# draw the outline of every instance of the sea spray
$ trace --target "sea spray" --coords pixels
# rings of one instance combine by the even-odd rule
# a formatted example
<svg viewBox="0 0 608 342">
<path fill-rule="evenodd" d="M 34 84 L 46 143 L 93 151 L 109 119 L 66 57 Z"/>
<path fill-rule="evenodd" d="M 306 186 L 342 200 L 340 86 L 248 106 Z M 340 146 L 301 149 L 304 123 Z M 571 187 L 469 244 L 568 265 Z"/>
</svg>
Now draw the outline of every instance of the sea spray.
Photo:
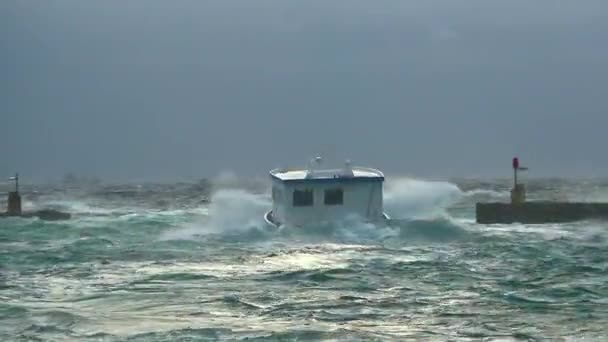
<svg viewBox="0 0 608 342">
<path fill-rule="evenodd" d="M 434 216 L 442 212 L 457 201 L 462 198 L 463 192 L 454 184 L 443 181 L 429 181 L 407 178 L 401 178 L 387 181 L 384 193 L 384 208 L 391 218 L 398 219 L 409 219 L 422 218 Z"/>
<path fill-rule="evenodd" d="M 267 194 L 255 194 L 245 189 L 229 187 L 215 190 L 208 208 L 208 215 L 202 218 L 166 232 L 161 236 L 161 240 L 182 239 L 189 239 L 196 236 L 213 234 L 228 235 L 256 230 L 268 232 L 272 231 L 263 220 L 263 215 L 273 206 Z M 438 181 L 430 181 L 402 178 L 393 181 L 386 185 L 384 205 L 385 211 L 393 218 L 399 220 L 414 220 L 435 219 L 445 214 L 445 209 L 465 195 L 457 186 L 448 182 Z M 398 230 L 382 225 L 375 225 L 355 216 L 349 216 L 342 220 L 331 222 L 321 222 L 302 227 L 292 227 L 288 224 L 281 227 L 277 237 L 290 238 L 301 240 L 329 240 L 347 243 L 374 243 L 399 235 Z M 229 183 L 232 187 L 239 183 L 238 178 L 230 173 L 219 177 L 223 184 Z M 408 229 L 412 229 L 412 225 L 408 223 Z M 429 229 L 427 224 L 424 229 Z"/>
<path fill-rule="evenodd" d="M 500 191 L 485 189 L 472 189 L 464 193 L 465 196 L 472 201 L 505 200 L 510 199 L 510 191 Z"/>
<path fill-rule="evenodd" d="M 216 232 L 230 230 L 240 230 L 258 226 L 263 220 L 263 215 L 271 208 L 271 204 L 267 196 L 255 194 L 239 189 L 231 189 L 227 190 L 222 190 L 214 194 L 209 209 L 209 221 L 207 227 L 210 231 Z"/>
<path fill-rule="evenodd" d="M 263 217 L 264 213 L 272 206 L 266 195 L 254 194 L 242 189 L 220 189 L 213 194 L 208 209 L 208 215 L 190 223 L 184 225 L 176 229 L 166 232 L 161 236 L 161 240 L 182 239 L 189 239 L 198 235 L 217 234 L 232 234 L 260 228 L 265 224 Z"/>
</svg>

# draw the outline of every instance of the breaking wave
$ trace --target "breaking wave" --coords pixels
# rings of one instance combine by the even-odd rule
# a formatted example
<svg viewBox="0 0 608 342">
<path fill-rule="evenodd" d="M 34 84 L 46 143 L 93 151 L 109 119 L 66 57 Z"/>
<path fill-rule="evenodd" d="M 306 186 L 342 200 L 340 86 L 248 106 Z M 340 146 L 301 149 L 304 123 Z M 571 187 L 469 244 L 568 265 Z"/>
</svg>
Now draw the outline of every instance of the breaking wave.
<svg viewBox="0 0 608 342">
<path fill-rule="evenodd" d="M 161 236 L 161 240 L 171 240 L 190 239 L 201 235 L 218 234 L 238 234 L 252 230 L 258 230 L 264 228 L 265 223 L 263 216 L 267 210 L 271 207 L 271 203 L 266 195 L 254 194 L 241 189 L 225 189 L 215 192 L 212 196 L 211 201 L 208 207 L 208 215 L 199 218 L 199 219 L 167 232 Z"/>
<path fill-rule="evenodd" d="M 426 181 L 414 179 L 402 178 L 387 183 L 385 191 L 384 202 L 385 211 L 393 218 L 400 219 L 407 219 L 432 217 L 445 212 L 447 208 L 455 203 L 463 197 L 464 193 L 454 184 L 443 181 Z"/>
<path fill-rule="evenodd" d="M 449 240 L 465 235 L 463 228 L 447 214 L 446 209 L 466 195 L 454 184 L 441 181 L 427 181 L 412 179 L 399 179 L 388 184 L 385 193 L 385 209 L 394 223 L 387 225 L 377 225 L 363 221 L 355 217 L 346 218 L 340 221 L 328 223 L 320 223 L 303 227 L 292 227 L 285 225 L 276 231 L 268 226 L 262 216 L 273 206 L 267 193 L 254 193 L 238 188 L 220 189 L 213 194 L 208 209 L 208 215 L 165 232 L 161 235 L 160 240 L 176 240 L 206 238 L 212 236 L 238 240 L 275 238 L 309 242 L 328 241 L 344 243 L 374 243 L 405 238 L 412 240 Z M 236 184 L 237 180 L 230 178 Z"/>
<path fill-rule="evenodd" d="M 605 222 L 537 225 L 475 225 L 471 208 L 472 199 L 507 195 L 502 184 L 469 183 L 463 192 L 452 183 L 405 179 L 388 182 L 386 189 L 386 211 L 394 220 L 388 225 L 374 225 L 350 218 L 336 223 L 297 228 L 267 229 L 262 215 L 272 205 L 266 188 L 241 187 L 242 180 L 224 176 L 208 202 L 200 202 L 200 192 L 180 183 L 167 191 L 149 190 L 150 199 L 130 194 L 57 196 L 56 201 L 80 213 L 76 219 L 65 222 L 49 222 L 11 218 L 0 220 L 0 340 L 32 340 L 99 339 L 111 341 L 194 340 L 198 339 L 251 340 L 285 339 L 324 340 L 396 340 L 497 339 L 557 340 L 565 336 L 601 341 L 605 331 L 608 290 L 606 286 L 608 236 Z M 120 210 L 133 213 L 114 215 L 98 215 L 94 212 Z M 155 205 L 159 198 L 172 202 L 168 207 Z"/>
</svg>

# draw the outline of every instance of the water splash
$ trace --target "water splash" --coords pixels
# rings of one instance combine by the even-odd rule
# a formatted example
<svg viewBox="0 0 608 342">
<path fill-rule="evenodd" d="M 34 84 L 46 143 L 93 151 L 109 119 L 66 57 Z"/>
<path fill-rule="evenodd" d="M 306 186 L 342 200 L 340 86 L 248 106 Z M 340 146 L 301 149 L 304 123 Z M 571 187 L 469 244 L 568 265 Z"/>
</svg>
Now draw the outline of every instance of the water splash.
<svg viewBox="0 0 608 342">
<path fill-rule="evenodd" d="M 399 234 L 395 228 L 380 223 L 376 224 L 371 222 L 367 222 L 358 216 L 352 215 L 341 220 L 337 220 L 329 222 L 321 222 L 299 227 L 293 227 L 288 224 L 282 226 L 277 233 L 277 237 L 289 239 L 290 241 L 311 242 L 332 242 L 344 244 L 375 244 L 388 238 L 395 237 Z"/>
<path fill-rule="evenodd" d="M 261 229 L 265 224 L 263 216 L 267 210 L 272 206 L 266 195 L 253 194 L 242 189 L 222 189 L 214 193 L 208 208 L 208 215 L 197 221 L 185 225 L 173 230 L 166 232 L 161 236 L 161 240 L 169 240 L 190 239 L 200 235 L 217 234 L 232 234 Z"/>
<path fill-rule="evenodd" d="M 228 190 L 222 190 L 218 192 L 213 196 L 209 209 L 210 220 L 207 226 L 211 231 L 241 230 L 259 226 L 263 222 L 263 215 L 272 205 L 266 195 L 253 194 L 241 189 L 232 189 Z"/>
<path fill-rule="evenodd" d="M 454 184 L 443 181 L 428 181 L 406 178 L 401 178 L 387 183 L 384 198 L 384 204 L 385 210 L 392 218 L 399 219 L 428 218 L 444 212 L 450 206 L 463 197 L 463 192 Z"/>
<path fill-rule="evenodd" d="M 238 234 L 239 241 L 248 235 L 243 233 L 259 232 L 270 233 L 262 215 L 273 206 L 267 194 L 255 194 L 241 188 L 230 188 L 228 189 L 219 189 L 213 194 L 208 210 L 208 215 L 202 219 L 164 233 L 160 240 L 170 240 L 191 239 L 200 236 L 213 234 L 228 237 Z M 451 223 L 444 224 L 446 219 L 441 219 L 448 207 L 463 197 L 464 193 L 453 183 L 438 181 L 427 181 L 412 179 L 398 179 L 388 184 L 385 193 L 385 209 L 394 220 L 432 220 L 427 224 L 406 223 L 407 229 L 411 231 L 418 227 L 426 231 L 432 229 L 433 222 L 442 226 L 455 226 Z M 355 216 L 351 216 L 339 221 L 312 224 L 305 227 L 292 227 L 285 225 L 276 233 L 275 238 L 285 238 L 306 241 L 334 241 L 342 243 L 376 243 L 398 237 L 403 227 L 399 226 L 393 227 L 372 224 Z M 234 182 L 239 181 L 228 176 Z"/>
</svg>

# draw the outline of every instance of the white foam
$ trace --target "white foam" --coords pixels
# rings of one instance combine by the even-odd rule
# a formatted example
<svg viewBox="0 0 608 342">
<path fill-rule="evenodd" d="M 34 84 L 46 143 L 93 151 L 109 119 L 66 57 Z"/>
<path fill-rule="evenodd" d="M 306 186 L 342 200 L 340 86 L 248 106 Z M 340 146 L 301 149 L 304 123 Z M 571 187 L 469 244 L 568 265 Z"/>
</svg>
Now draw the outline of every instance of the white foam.
<svg viewBox="0 0 608 342">
<path fill-rule="evenodd" d="M 470 197 L 477 196 L 481 196 L 495 198 L 508 198 L 511 194 L 507 191 L 503 191 L 501 192 L 492 190 L 482 189 L 476 189 L 468 191 L 467 191 L 463 194 Z"/>
<path fill-rule="evenodd" d="M 414 218 L 421 218 L 435 215 L 445 211 L 445 209 L 463 197 L 463 192 L 454 184 L 443 181 L 427 181 L 408 178 L 401 178 L 386 183 L 384 202 L 385 211 L 393 218 L 399 219 Z"/>
<path fill-rule="evenodd" d="M 160 238 L 162 240 L 175 240 L 190 239 L 198 235 L 215 234 L 219 233 L 245 231 L 255 227 L 259 227 L 264 224 L 263 217 L 264 213 L 272 206 L 267 197 L 263 195 L 253 194 L 241 189 L 224 189 L 214 193 L 207 211 L 209 215 L 196 222 L 189 223 L 178 228 L 164 233 Z"/>
<path fill-rule="evenodd" d="M 239 188 L 220 189 L 212 195 L 207 215 L 198 221 L 182 225 L 161 235 L 160 240 L 178 240 L 191 239 L 201 235 L 243 232 L 257 228 L 264 227 L 263 214 L 273 206 L 268 195 L 254 194 Z M 454 184 L 442 181 L 427 181 L 414 179 L 402 178 L 387 183 L 385 194 L 385 211 L 392 217 L 396 219 L 417 219 L 444 214 L 447 208 L 463 197 L 463 192 Z M 354 219 L 349 219 L 339 222 L 334 222 L 329 226 L 320 224 L 305 229 L 297 228 L 283 227 L 281 235 L 308 235 L 312 238 L 319 237 L 337 239 L 345 243 L 364 243 L 368 240 L 378 241 L 398 235 L 394 229 L 380 227 Z M 231 175 L 228 179 L 234 180 Z"/>
</svg>

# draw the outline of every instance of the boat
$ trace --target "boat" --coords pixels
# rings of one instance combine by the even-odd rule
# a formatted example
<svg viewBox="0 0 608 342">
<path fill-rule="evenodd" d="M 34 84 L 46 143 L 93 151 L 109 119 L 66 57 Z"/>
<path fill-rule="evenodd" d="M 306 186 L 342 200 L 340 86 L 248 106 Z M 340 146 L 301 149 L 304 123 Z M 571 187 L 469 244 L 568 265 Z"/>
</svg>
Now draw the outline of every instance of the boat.
<svg viewBox="0 0 608 342">
<path fill-rule="evenodd" d="M 265 221 L 270 225 L 277 228 L 286 225 L 299 227 L 326 222 L 338 221 L 352 218 L 373 223 L 385 222 L 391 218 L 383 210 L 383 185 L 385 178 L 382 172 L 374 168 L 352 166 L 350 161 L 346 161 L 342 168 L 321 169 L 322 157 L 316 157 L 309 162 L 308 168 L 284 168 L 274 169 L 269 172 L 272 184 L 272 207 L 264 216 Z"/>
</svg>

